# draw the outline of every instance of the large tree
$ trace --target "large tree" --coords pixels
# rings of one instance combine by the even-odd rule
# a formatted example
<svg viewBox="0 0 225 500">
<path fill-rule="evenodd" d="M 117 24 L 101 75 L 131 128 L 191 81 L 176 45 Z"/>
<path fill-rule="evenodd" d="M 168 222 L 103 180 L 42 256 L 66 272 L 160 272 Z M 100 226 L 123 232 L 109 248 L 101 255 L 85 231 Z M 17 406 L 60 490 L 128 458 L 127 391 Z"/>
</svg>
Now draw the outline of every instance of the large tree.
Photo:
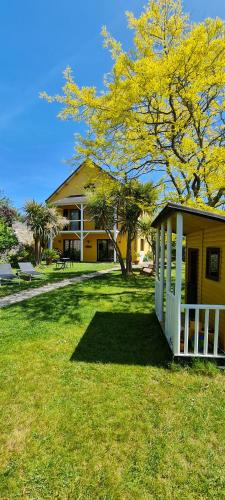
<svg viewBox="0 0 225 500">
<path fill-rule="evenodd" d="M 142 183 L 136 179 L 126 179 L 122 182 L 113 181 L 103 182 L 98 186 L 89 191 L 88 196 L 88 207 L 90 215 L 94 218 L 97 225 L 104 228 L 112 241 L 113 246 L 116 251 L 123 275 L 128 276 L 132 271 L 132 243 L 141 230 L 140 222 L 142 214 L 152 214 L 155 208 L 158 192 L 153 187 L 152 182 Z M 122 255 L 116 238 L 113 229 L 115 223 L 121 235 L 125 235 L 126 241 L 126 265 L 124 264 Z"/>
<path fill-rule="evenodd" d="M 110 166 L 122 175 L 126 172 L 132 172 L 136 175 L 142 172 L 156 172 L 158 177 L 163 177 L 166 196 L 181 202 L 197 203 L 200 201 L 212 207 L 221 207 L 225 202 L 225 69 L 225 24 L 221 19 L 208 19 L 199 23 L 191 23 L 183 13 L 180 0 L 150 0 L 138 19 L 133 14 L 127 13 L 129 28 L 134 31 L 133 45 L 129 52 L 125 52 L 120 43 L 113 39 L 107 31 L 103 29 L 104 43 L 110 50 L 114 61 L 111 72 L 104 81 L 104 92 L 98 93 L 94 87 L 80 87 L 75 83 L 70 67 L 65 72 L 65 82 L 62 95 L 53 97 L 43 94 L 49 101 L 58 101 L 63 105 L 59 116 L 63 119 L 71 118 L 85 121 L 88 127 L 88 135 L 84 138 L 80 137 L 77 147 L 78 155 L 88 156 Z"/>
</svg>

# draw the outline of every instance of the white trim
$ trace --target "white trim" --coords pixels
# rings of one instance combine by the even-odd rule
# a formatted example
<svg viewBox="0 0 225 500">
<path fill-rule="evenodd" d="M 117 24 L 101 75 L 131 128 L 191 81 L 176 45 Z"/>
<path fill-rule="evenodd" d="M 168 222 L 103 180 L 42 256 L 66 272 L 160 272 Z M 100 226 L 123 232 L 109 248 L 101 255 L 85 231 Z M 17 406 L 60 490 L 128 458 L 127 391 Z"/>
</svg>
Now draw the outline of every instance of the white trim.
<svg viewBox="0 0 225 500">
<path fill-rule="evenodd" d="M 156 234 L 156 257 L 155 264 L 156 268 L 155 273 L 156 273 L 156 277 L 159 278 L 159 256 L 160 240 L 160 229 L 158 226 Z"/>
<path fill-rule="evenodd" d="M 176 273 L 175 286 L 176 308 L 176 320 L 177 322 L 176 327 L 174 330 L 174 335 L 173 344 L 174 354 L 180 354 L 180 344 L 181 322 L 181 298 L 182 276 L 182 252 L 183 230 L 183 216 L 181 212 L 177 212 L 176 219 Z"/>
<path fill-rule="evenodd" d="M 81 223 L 80 238 L 81 243 L 80 252 L 80 258 L 81 262 L 83 262 L 84 254 L 83 256 L 84 250 L 83 239 L 84 220 L 82 219 L 84 219 L 83 214 L 84 216 L 84 207 L 82 202 L 80 206 L 81 219 Z"/>
<path fill-rule="evenodd" d="M 184 353 L 180 353 L 178 354 L 174 353 L 174 356 L 185 357 L 196 357 L 205 358 L 209 358 L 216 359 L 214 358 L 223 359 L 225 358 L 225 355 L 223 354 L 219 355 L 221 354 L 213 355 L 215 354 L 208 354 L 206 355 L 202 353 L 194 354 L 196 353 L 187 353 L 189 354 Z"/>
<path fill-rule="evenodd" d="M 171 302 L 170 298 L 171 290 L 171 258 L 172 236 L 172 222 L 170 217 L 167 221 L 167 238 L 166 257 L 167 261 L 166 274 L 166 303 L 165 324 L 165 330 L 166 336 L 169 340 L 171 333 L 171 326 L 170 328 L 171 322 Z"/>
<path fill-rule="evenodd" d="M 114 208 L 114 226 L 113 231 L 114 235 L 114 239 L 116 242 L 118 233 L 117 226 L 117 210 L 118 209 Z M 115 264 L 117 260 L 117 255 L 115 247 L 114 249 L 114 255 L 113 260 Z"/>
<path fill-rule="evenodd" d="M 188 304 L 184 303 L 186 304 L 181 304 L 181 309 L 182 311 L 186 309 L 197 309 L 201 310 L 205 309 L 212 310 L 220 309 L 221 310 L 225 310 L 225 305 L 219 304 L 221 305 L 209 304 Z"/>
<path fill-rule="evenodd" d="M 103 229 L 85 229 L 84 228 L 83 233 L 92 233 L 109 234 Z M 65 230 L 67 231 L 60 231 L 60 234 L 79 234 L 82 232 L 79 230 L 71 231 Z M 119 233 L 119 231 L 117 231 L 117 236 Z"/>
<path fill-rule="evenodd" d="M 217 357 L 225 357 L 225 354 L 222 354 L 219 345 L 219 327 L 220 311 L 225 309 L 225 305 L 195 304 L 181 304 L 181 311 L 185 311 L 185 336 L 184 353 L 179 353 L 192 356 Z M 190 309 L 195 311 L 194 328 L 194 352 L 189 352 L 188 340 L 189 334 L 189 313 Z M 209 314 L 210 310 L 215 311 L 214 324 L 214 330 L 209 331 Z M 201 316 L 201 322 L 203 322 L 201 333 L 201 345 L 199 345 L 199 338 L 200 318 Z M 212 350 L 213 349 L 213 353 L 209 351 L 209 334 L 213 334 L 213 346 L 212 345 L 212 338 L 210 342 Z M 205 312 L 203 320 L 203 314 L 200 315 L 200 311 Z M 202 343 L 202 334 L 203 336 L 203 346 Z M 204 352 L 198 352 L 202 350 Z"/>
<path fill-rule="evenodd" d="M 170 217 L 167 221 L 167 265 L 166 284 L 166 291 L 169 292 L 171 291 L 171 260 L 172 240 L 172 222 Z"/>
<path fill-rule="evenodd" d="M 104 230 L 95 230 L 87 229 L 85 230 L 84 228 L 83 233 L 83 234 L 85 233 L 89 233 L 98 234 L 96 233 L 105 234 L 109 234 Z M 81 230 L 77 230 L 73 231 L 66 230 L 64 231 L 60 231 L 60 234 L 80 234 L 81 232 Z M 117 231 L 117 235 L 119 232 L 120 231 Z"/>
<path fill-rule="evenodd" d="M 160 286 L 160 295 L 159 314 L 159 321 L 163 321 L 164 317 L 164 286 L 165 266 L 165 225 L 166 224 L 162 223 L 161 228 L 161 242 L 160 263 L 160 280 L 159 278 Z"/>
</svg>

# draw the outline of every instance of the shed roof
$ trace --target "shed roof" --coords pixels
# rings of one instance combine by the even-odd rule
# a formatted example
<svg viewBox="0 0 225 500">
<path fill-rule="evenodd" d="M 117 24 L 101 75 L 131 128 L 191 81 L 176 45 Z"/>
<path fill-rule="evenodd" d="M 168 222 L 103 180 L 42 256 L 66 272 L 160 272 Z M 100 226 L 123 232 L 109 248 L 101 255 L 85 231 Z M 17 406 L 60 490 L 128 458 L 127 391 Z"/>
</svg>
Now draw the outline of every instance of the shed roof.
<svg viewBox="0 0 225 500">
<path fill-rule="evenodd" d="M 152 223 L 152 227 L 156 228 L 163 222 L 170 217 L 172 221 L 172 229 L 174 233 L 176 230 L 176 223 L 175 216 L 177 212 L 183 212 L 184 234 L 188 234 L 200 230 L 213 228 L 223 225 L 225 222 L 225 216 L 215 213 L 198 209 L 175 203 L 168 203 L 161 211 L 157 216 Z"/>
</svg>

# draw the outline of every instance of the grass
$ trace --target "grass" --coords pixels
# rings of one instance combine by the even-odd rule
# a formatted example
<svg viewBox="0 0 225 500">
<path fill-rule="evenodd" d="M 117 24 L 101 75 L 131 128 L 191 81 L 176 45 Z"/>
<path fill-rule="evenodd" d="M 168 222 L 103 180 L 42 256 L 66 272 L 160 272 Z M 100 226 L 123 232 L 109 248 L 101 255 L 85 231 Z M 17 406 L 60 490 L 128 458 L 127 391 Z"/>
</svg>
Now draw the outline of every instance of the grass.
<svg viewBox="0 0 225 500">
<path fill-rule="evenodd" d="M 68 279 L 82 274 L 104 269 L 112 268 L 114 265 L 112 262 L 108 263 L 87 263 L 75 262 L 72 266 L 65 269 L 57 269 L 55 264 L 49 265 L 47 266 L 43 263 L 36 269 L 41 272 L 42 276 L 31 280 L 30 282 L 28 277 L 24 277 L 20 281 L 17 279 L 11 281 L 5 282 L 0 286 L 0 298 L 6 296 L 25 290 L 32 288 L 36 288 L 52 282 L 59 281 L 64 279 Z"/>
<path fill-rule="evenodd" d="M 56 498 L 65 499 L 195 499 L 224 498 L 225 484 L 225 428 L 224 423 L 225 407 L 224 376 L 211 364 L 196 363 L 193 367 L 182 367 L 172 364 L 169 350 L 153 313 L 153 281 L 148 277 L 138 275 L 126 282 L 116 273 L 62 289 L 7 308 L 1 311 L 0 374 L 1 379 L 0 468 L 0 498 L 7 499 L 21 498 L 42 499 Z"/>
</svg>

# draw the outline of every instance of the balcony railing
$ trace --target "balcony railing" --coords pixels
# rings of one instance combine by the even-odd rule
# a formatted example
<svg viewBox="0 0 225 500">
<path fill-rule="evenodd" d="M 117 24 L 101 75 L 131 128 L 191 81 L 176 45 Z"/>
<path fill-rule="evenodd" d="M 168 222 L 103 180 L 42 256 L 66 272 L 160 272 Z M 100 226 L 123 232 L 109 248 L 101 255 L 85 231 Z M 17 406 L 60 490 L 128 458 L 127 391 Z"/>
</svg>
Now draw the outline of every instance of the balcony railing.
<svg viewBox="0 0 225 500">
<path fill-rule="evenodd" d="M 71 220 L 65 227 L 64 225 L 63 231 L 79 231 L 81 228 L 81 221 L 79 220 Z"/>
<path fill-rule="evenodd" d="M 101 227 L 100 226 L 95 224 L 94 220 L 86 219 L 84 219 L 83 222 L 83 230 L 85 231 L 98 230 L 103 231 L 104 229 L 105 228 Z M 80 231 L 81 229 L 81 220 L 70 220 L 68 224 L 65 227 L 64 225 L 63 231 L 68 231 L 73 232 Z"/>
</svg>

